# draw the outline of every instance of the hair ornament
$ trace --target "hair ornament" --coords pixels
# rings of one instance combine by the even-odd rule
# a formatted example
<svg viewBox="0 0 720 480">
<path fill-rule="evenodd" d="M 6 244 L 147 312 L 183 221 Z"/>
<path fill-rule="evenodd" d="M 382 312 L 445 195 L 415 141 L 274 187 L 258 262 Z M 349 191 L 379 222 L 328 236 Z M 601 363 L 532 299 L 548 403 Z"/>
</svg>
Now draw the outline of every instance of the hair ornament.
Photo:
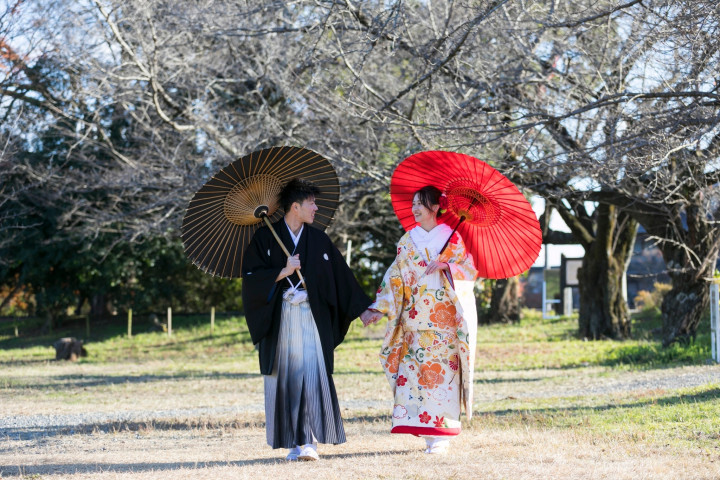
<svg viewBox="0 0 720 480">
<path fill-rule="evenodd" d="M 448 198 L 445 194 L 441 194 L 439 198 L 440 213 L 443 214 L 447 211 L 448 205 Z"/>
</svg>

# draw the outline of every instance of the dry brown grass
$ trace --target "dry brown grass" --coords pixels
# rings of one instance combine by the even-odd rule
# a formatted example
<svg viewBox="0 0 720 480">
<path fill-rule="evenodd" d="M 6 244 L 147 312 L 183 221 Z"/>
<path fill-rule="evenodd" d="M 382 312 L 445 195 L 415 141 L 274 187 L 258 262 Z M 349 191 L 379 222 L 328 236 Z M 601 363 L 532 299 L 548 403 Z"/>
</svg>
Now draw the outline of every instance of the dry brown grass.
<svg viewBox="0 0 720 480">
<path fill-rule="evenodd" d="M 18 366 L 2 374 L 0 393 L 0 416 L 129 412 L 145 410 L 156 413 L 156 417 L 141 421 L 110 421 L 77 427 L 51 428 L 33 438 L 20 435 L 0 439 L 0 470 L 2 478 L 141 479 L 171 478 L 352 479 L 476 479 L 720 479 L 720 455 L 705 448 L 687 450 L 675 445 L 665 445 L 636 434 L 598 432 L 580 425 L 575 428 L 550 428 L 539 426 L 536 418 L 522 417 L 505 422 L 494 414 L 478 415 L 453 442 L 452 453 L 442 457 L 422 454 L 423 440 L 414 437 L 388 434 L 390 395 L 381 372 L 339 372 L 335 378 L 342 405 L 348 439 L 346 445 L 320 446 L 321 462 L 289 463 L 283 460 L 286 451 L 273 450 L 265 444 L 262 409 L 262 377 L 244 372 L 244 365 L 224 364 L 224 372 L 202 372 L 201 364 L 165 364 L 156 361 L 139 364 L 123 363 L 108 365 L 50 363 Z M 508 388 L 552 388 L 566 376 L 581 378 L 580 372 L 547 371 L 486 372 L 478 385 L 480 397 L 504 396 Z M 171 409 L 188 412 L 164 418 L 160 412 Z M 209 413 L 192 414 L 189 409 L 208 409 Z M 643 398 L 643 393 L 629 393 L 627 398 Z M 213 410 L 226 407 L 231 413 Z M 663 392 L 647 392 L 652 396 Z"/>
<path fill-rule="evenodd" d="M 703 452 L 683 452 L 626 440 L 596 438 L 575 432 L 531 429 L 498 429 L 475 427 L 468 429 L 453 442 L 453 452 L 445 456 L 431 456 L 421 453 L 422 441 L 414 437 L 388 435 L 386 422 L 361 420 L 349 414 L 347 423 L 348 443 L 336 446 L 321 446 L 321 461 L 309 463 L 289 463 L 282 460 L 283 451 L 274 451 L 265 445 L 261 416 L 249 416 L 199 425 L 191 422 L 158 423 L 136 431 L 121 431 L 114 433 L 86 433 L 50 436 L 40 441 L 4 441 L 2 449 L 3 477 L 94 479 L 98 478 L 139 479 L 153 478 L 284 479 L 288 478 L 329 479 L 470 479 L 653 479 L 717 479 L 720 475 L 719 464 Z"/>
<path fill-rule="evenodd" d="M 424 441 L 414 437 L 389 434 L 391 395 L 377 358 L 382 330 L 357 330 L 337 349 L 335 380 L 349 442 L 336 446 L 320 445 L 320 462 L 287 463 L 284 450 L 272 450 L 265 442 L 262 383 L 255 354 L 236 322 L 224 326 L 225 333 L 206 340 L 204 331 L 178 330 L 177 338 L 148 335 L 95 342 L 91 359 L 75 364 L 43 360 L 52 357 L 52 350 L 18 348 L 0 352 L 0 420 L 62 417 L 56 426 L 7 428 L 0 440 L 0 478 L 71 479 L 176 479 L 197 478 L 281 480 L 286 479 L 552 479 L 720 479 L 720 370 L 700 364 L 657 368 L 616 368 L 606 360 L 628 344 L 573 341 L 566 333 L 576 327 L 570 322 L 483 329 L 477 359 L 475 415 L 446 456 L 423 455 Z M 83 415 L 95 418 L 78 426 L 68 419 Z"/>
</svg>

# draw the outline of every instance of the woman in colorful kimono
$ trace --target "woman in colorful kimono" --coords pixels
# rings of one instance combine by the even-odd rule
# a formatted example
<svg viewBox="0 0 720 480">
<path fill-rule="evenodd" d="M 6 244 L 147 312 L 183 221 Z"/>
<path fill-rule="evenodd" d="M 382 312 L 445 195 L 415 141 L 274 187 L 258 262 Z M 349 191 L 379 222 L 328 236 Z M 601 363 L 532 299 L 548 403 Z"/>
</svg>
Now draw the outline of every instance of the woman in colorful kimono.
<svg viewBox="0 0 720 480">
<path fill-rule="evenodd" d="M 389 319 L 380 357 L 386 375 L 394 394 L 394 404 L 391 433 L 403 433 L 426 437 L 426 453 L 446 453 L 450 438 L 461 432 L 460 414 L 462 404 L 469 419 L 472 414 L 472 386 L 477 316 L 472 286 L 477 275 L 472 256 L 467 253 L 459 234 L 453 233 L 443 253 L 439 253 L 452 233 L 451 227 L 436 221 L 442 215 L 441 202 L 445 208 L 447 200 L 436 187 L 426 186 L 414 194 L 412 212 L 418 225 L 403 235 L 398 244 L 397 257 L 386 273 L 375 301 L 368 309 L 379 313 L 367 318 L 369 325 L 385 315 Z"/>
</svg>

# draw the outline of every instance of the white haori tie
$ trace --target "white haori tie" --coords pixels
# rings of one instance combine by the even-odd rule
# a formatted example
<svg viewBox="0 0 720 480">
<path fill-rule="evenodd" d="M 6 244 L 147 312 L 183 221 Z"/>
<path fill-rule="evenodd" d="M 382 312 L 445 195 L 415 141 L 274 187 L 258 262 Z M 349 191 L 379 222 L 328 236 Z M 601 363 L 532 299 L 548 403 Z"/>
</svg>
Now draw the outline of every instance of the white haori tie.
<svg viewBox="0 0 720 480">
<path fill-rule="evenodd" d="M 289 302 L 294 305 L 298 305 L 303 302 L 307 300 L 308 296 L 306 290 L 302 289 L 297 289 L 298 285 L 294 285 L 283 294 L 283 299 Z"/>
<path fill-rule="evenodd" d="M 418 251 L 428 264 L 432 261 L 437 259 L 442 248 L 449 238 L 452 232 L 452 228 L 445 224 L 439 224 L 428 232 L 418 225 L 410 231 L 410 236 Z M 441 274 L 443 273 L 439 270 L 434 273 L 425 276 L 425 281 L 428 289 L 441 289 L 443 284 Z M 431 258 L 426 258 L 428 253 Z"/>
</svg>

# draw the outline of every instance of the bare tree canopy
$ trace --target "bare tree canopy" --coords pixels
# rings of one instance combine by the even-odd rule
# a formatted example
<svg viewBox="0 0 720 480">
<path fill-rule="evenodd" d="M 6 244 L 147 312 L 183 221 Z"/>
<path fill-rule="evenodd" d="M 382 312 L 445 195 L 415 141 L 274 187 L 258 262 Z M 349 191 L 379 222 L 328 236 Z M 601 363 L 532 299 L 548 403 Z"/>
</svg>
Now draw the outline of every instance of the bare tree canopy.
<svg viewBox="0 0 720 480">
<path fill-rule="evenodd" d="M 341 56 L 354 76 L 349 100 L 359 121 L 403 130 L 422 138 L 418 143 L 424 147 L 472 150 L 490 160 L 522 184 L 571 211 L 584 198 L 618 206 L 646 227 L 658 240 L 676 285 L 663 306 L 666 344 L 693 335 L 707 299 L 705 283 L 716 261 L 719 245 L 717 197 L 720 146 L 718 73 L 720 8 L 715 1 L 532 2 L 482 2 L 461 6 L 452 2 L 393 3 L 395 8 L 373 10 L 365 4 L 352 8 L 355 27 L 344 31 L 362 30 L 366 37 L 363 48 L 361 35 L 343 45 Z"/>
<path fill-rule="evenodd" d="M 577 205 L 589 200 L 614 207 L 642 224 L 659 242 L 675 286 L 663 305 L 666 344 L 693 335 L 708 296 L 701 291 L 717 258 L 720 239 L 717 228 L 720 143 L 719 108 L 720 8 L 715 1 L 603 0 L 367 1 L 340 0 L 287 2 L 126 0 L 17 0 L 0 13 L 4 150 L 1 189 L 18 210 L 62 205 L 55 227 L 64 235 L 96 238 L 108 234 L 124 240 L 176 234 L 187 201 L 210 173 L 249 151 L 273 145 L 303 145 L 331 158 L 344 181 L 345 203 L 330 234 L 349 235 L 371 260 L 386 261 L 400 232 L 386 195 L 390 172 L 403 157 L 422 149 L 461 150 L 492 163 L 530 192 L 538 193 L 583 224 L 592 241 L 599 226 L 578 214 Z M 0 203 L 0 245 L 31 227 Z M 628 248 L 615 245 L 620 271 Z M 37 203 L 17 202 L 31 193 Z M 14 155 L 34 150 L 44 155 Z"/>
</svg>

